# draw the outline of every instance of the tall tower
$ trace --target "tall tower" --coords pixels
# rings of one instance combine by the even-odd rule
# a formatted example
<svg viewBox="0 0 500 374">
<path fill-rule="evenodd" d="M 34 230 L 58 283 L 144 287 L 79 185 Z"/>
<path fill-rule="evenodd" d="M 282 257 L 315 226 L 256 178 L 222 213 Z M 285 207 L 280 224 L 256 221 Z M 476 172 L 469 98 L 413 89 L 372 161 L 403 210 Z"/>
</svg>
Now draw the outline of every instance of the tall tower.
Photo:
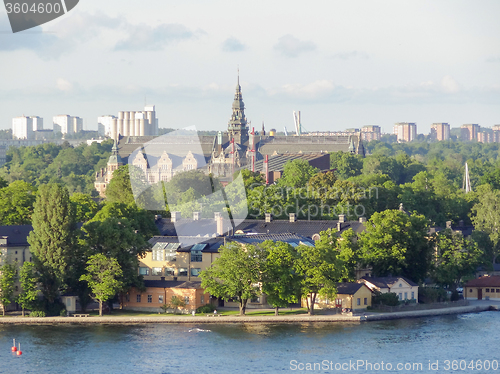
<svg viewBox="0 0 500 374">
<path fill-rule="evenodd" d="M 232 107 L 232 114 L 229 121 L 228 126 L 228 134 L 230 139 L 234 138 L 236 143 L 240 144 L 245 143 L 248 139 L 248 131 L 247 122 L 244 111 L 244 104 L 242 98 L 241 87 L 239 83 L 239 72 L 238 75 L 238 80 L 236 88 L 236 91 Z"/>
</svg>

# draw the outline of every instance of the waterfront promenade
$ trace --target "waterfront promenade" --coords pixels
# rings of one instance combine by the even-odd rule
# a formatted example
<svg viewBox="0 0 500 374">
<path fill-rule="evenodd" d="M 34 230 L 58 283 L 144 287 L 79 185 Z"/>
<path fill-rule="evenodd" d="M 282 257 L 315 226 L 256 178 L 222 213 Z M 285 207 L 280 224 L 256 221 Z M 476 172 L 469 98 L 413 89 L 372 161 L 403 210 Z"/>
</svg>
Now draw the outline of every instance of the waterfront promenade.
<svg viewBox="0 0 500 374">
<path fill-rule="evenodd" d="M 368 311 L 364 313 L 352 315 L 348 314 L 316 315 L 310 316 L 306 314 L 289 315 L 245 316 L 234 315 L 206 316 L 196 316 L 186 315 L 174 316 L 170 315 L 146 316 L 106 316 L 100 317 L 96 316 L 84 317 L 8 317 L 0 318 L 0 324 L 129 324 L 168 323 L 177 324 L 182 323 L 187 324 L 206 323 L 294 323 L 317 322 L 363 322 L 432 316 L 481 312 L 489 310 L 500 310 L 500 301 L 471 301 L 469 306 L 465 306 L 411 311 L 378 313 Z"/>
</svg>

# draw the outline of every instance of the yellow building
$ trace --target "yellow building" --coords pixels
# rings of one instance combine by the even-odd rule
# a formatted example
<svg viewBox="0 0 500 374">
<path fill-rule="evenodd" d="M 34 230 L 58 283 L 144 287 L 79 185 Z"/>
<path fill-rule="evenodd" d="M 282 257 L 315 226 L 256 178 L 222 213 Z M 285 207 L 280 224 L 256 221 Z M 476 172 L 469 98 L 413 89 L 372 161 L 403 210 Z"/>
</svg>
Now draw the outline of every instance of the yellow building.
<svg viewBox="0 0 500 374">
<path fill-rule="evenodd" d="M 365 276 L 358 280 L 358 282 L 363 283 L 372 291 L 378 291 L 382 293 L 387 293 L 389 292 L 396 293 L 400 301 L 411 300 L 415 300 L 418 304 L 418 285 L 412 281 L 404 277 L 397 276 L 393 277 L 375 277 Z"/>
<path fill-rule="evenodd" d="M 346 282 L 337 284 L 337 294 L 334 300 L 318 297 L 315 304 L 315 308 L 328 309 L 334 308 L 349 309 L 353 311 L 366 309 L 367 307 L 372 305 L 372 292 L 364 283 L 355 283 Z M 307 304 L 306 299 L 302 299 L 302 306 L 306 308 Z"/>
<path fill-rule="evenodd" d="M 480 300 L 484 299 L 489 300 L 500 300 L 500 276 L 484 276 L 479 278 L 471 280 L 466 284 L 464 285 L 464 289 L 463 294 L 465 299 Z"/>
</svg>

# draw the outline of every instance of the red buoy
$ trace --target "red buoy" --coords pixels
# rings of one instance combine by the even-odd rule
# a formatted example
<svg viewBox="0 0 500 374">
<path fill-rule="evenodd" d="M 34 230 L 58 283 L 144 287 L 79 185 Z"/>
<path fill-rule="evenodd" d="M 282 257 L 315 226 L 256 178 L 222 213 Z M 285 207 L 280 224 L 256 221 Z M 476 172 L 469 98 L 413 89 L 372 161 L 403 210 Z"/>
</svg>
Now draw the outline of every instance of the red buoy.
<svg viewBox="0 0 500 374">
<path fill-rule="evenodd" d="M 16 353 L 18 356 L 22 355 L 22 352 L 20 348 L 20 342 L 19 344 L 19 348 Z"/>
<path fill-rule="evenodd" d="M 14 352 L 18 351 L 17 350 L 16 344 L 15 343 L 15 339 L 13 339 L 13 346 L 11 347 L 11 351 Z"/>
</svg>

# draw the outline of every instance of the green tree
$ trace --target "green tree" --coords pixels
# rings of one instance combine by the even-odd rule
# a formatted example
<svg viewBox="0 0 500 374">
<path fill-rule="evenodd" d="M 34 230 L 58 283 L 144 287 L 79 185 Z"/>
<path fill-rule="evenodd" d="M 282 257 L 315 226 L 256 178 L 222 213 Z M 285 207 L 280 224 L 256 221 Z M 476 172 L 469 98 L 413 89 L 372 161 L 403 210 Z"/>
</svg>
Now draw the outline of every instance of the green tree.
<svg viewBox="0 0 500 374">
<path fill-rule="evenodd" d="M 5 316 L 5 308 L 14 301 L 14 285 L 17 277 L 16 272 L 16 265 L 12 264 L 5 264 L 0 267 L 0 303 L 2 306 L 3 316 Z"/>
<path fill-rule="evenodd" d="M 336 283 L 340 281 L 347 276 L 347 270 L 344 261 L 340 258 L 338 248 L 338 238 L 336 235 L 336 230 L 328 230 L 320 233 L 320 240 L 316 242 L 315 246 L 299 245 L 297 249 L 299 257 L 295 265 L 295 271 L 301 279 L 301 295 L 307 299 L 308 314 L 313 315 L 316 301 L 318 295 L 323 297 L 334 298 L 336 294 Z"/>
<path fill-rule="evenodd" d="M 123 203 L 127 205 L 134 204 L 135 202 L 131 184 L 130 179 L 129 169 L 128 165 L 123 165 L 125 166 L 121 166 L 113 172 L 113 177 L 109 183 L 106 189 L 106 201 L 110 203 Z"/>
<path fill-rule="evenodd" d="M 298 159 L 289 161 L 284 165 L 283 175 L 278 182 L 280 186 L 297 188 L 298 187 L 305 187 L 309 181 L 319 170 L 309 164 L 309 162 L 303 159 Z"/>
<path fill-rule="evenodd" d="M 75 193 L 70 196 L 70 200 L 73 205 L 73 208 L 75 212 L 75 220 L 78 222 L 84 222 L 88 221 L 93 218 L 99 209 L 98 204 L 92 199 L 90 195 L 85 194 L 81 193 Z"/>
<path fill-rule="evenodd" d="M 83 227 L 85 233 L 84 244 L 89 256 L 101 254 L 107 257 L 116 259 L 121 269 L 120 276 L 121 288 L 119 290 L 121 297 L 131 286 L 143 287 L 142 277 L 138 275 L 139 258 L 144 257 L 147 249 L 151 247 L 147 240 L 141 235 L 136 234 L 135 230 L 131 222 L 124 218 L 109 217 L 101 221 L 91 221 L 86 223 Z M 121 304 L 124 300 L 120 299 Z"/>
<path fill-rule="evenodd" d="M 248 245 L 244 246 L 233 242 L 219 248 L 220 257 L 216 259 L 209 268 L 201 272 L 202 286 L 206 291 L 215 296 L 227 300 L 234 298 L 238 299 L 239 304 L 240 316 L 245 314 L 248 299 L 259 296 L 260 291 L 258 284 L 261 280 L 261 273 L 265 256 L 263 249 L 259 246 Z"/>
<path fill-rule="evenodd" d="M 174 309 L 174 313 L 178 313 L 178 309 L 181 308 L 185 307 L 186 304 L 185 303 L 180 297 L 173 295 L 175 296 L 172 296 L 169 304 L 168 307 Z"/>
<path fill-rule="evenodd" d="M 21 225 L 30 223 L 33 211 L 33 207 L 36 197 L 36 190 L 32 185 L 21 180 L 13 181 L 9 186 L 0 189 L 0 222 L 4 225 Z"/>
<path fill-rule="evenodd" d="M 40 187 L 34 207 L 33 220 L 33 228 L 28 237 L 28 241 L 40 282 L 43 295 L 49 303 L 54 303 L 60 291 L 66 289 L 68 280 L 72 275 L 75 253 L 77 233 L 73 209 L 69 199 L 67 188 L 57 184 L 48 184 Z"/>
<path fill-rule="evenodd" d="M 486 187 L 482 189 L 479 198 L 479 202 L 472 207 L 472 221 L 476 230 L 479 230 L 487 233 L 493 245 L 495 258 L 500 252 L 500 191 Z"/>
<path fill-rule="evenodd" d="M 474 274 L 481 260 L 482 254 L 477 245 L 473 240 L 465 238 L 462 233 L 453 233 L 449 228 L 438 233 L 436 240 L 436 261 L 435 268 L 433 272 L 433 277 L 437 284 L 448 287 L 454 290 L 460 285 L 464 277 Z"/>
<path fill-rule="evenodd" d="M 299 301 L 300 291 L 300 285 L 301 279 L 295 272 L 294 267 L 298 257 L 298 253 L 290 244 L 282 242 L 265 241 L 261 246 L 266 252 L 266 259 L 262 275 L 262 291 L 266 294 L 267 302 L 275 307 L 275 315 L 279 315 L 279 307 L 285 307 L 291 303 L 295 303 Z"/>
<path fill-rule="evenodd" d="M 330 154 L 330 165 L 331 169 L 336 169 L 335 174 L 341 179 L 345 179 L 356 176 L 360 175 L 363 167 L 363 158 L 359 155 L 355 155 L 347 152 L 339 151 Z"/>
<path fill-rule="evenodd" d="M 38 298 L 38 285 L 36 272 L 35 265 L 31 262 L 25 261 L 20 269 L 19 276 L 21 291 L 17 298 L 17 303 L 21 306 L 22 310 L 22 315 L 25 316 L 25 309 L 32 310 L 36 309 Z"/>
<path fill-rule="evenodd" d="M 93 295 L 99 302 L 99 316 L 102 316 L 102 304 L 115 295 L 122 286 L 122 282 L 119 280 L 122 276 L 122 270 L 116 259 L 112 258 L 108 258 L 102 254 L 95 254 L 88 259 L 87 274 L 81 275 L 80 280 L 87 282 L 89 285 Z"/>
<path fill-rule="evenodd" d="M 366 231 L 360 234 L 360 252 L 363 263 L 372 267 L 372 271 L 375 276 L 404 276 L 416 282 L 422 281 L 426 276 L 429 270 L 432 257 L 433 241 L 428 236 L 428 221 L 424 216 L 414 214 L 410 216 L 399 210 L 387 210 L 382 212 L 373 214 L 366 226 Z"/>
</svg>

